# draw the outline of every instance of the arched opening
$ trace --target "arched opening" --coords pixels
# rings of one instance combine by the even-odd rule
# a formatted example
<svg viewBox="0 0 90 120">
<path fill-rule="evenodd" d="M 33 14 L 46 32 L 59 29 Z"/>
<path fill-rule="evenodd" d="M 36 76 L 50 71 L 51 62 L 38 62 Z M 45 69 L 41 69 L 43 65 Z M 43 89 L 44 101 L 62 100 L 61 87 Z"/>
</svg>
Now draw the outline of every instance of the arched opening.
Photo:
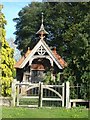
<svg viewBox="0 0 90 120">
<path fill-rule="evenodd" d="M 49 60 L 45 58 L 36 58 L 38 59 L 34 59 L 32 62 L 31 67 L 31 74 L 30 72 L 31 76 L 31 82 L 33 83 L 37 83 L 43 81 L 43 79 L 47 71 L 49 71 L 51 68 L 51 64 Z"/>
</svg>

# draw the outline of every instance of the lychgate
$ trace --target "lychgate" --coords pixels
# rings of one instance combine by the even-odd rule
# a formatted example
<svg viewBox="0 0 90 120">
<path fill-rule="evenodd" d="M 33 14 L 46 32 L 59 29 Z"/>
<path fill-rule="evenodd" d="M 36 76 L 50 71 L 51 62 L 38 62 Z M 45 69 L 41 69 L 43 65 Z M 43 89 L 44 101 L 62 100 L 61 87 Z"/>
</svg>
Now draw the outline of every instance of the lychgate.
<svg viewBox="0 0 90 120">
<path fill-rule="evenodd" d="M 52 72 L 51 73 L 51 79 L 55 80 L 56 76 L 58 73 L 62 73 L 63 72 L 63 68 L 67 66 L 67 64 L 61 57 L 57 52 L 56 49 L 56 47 L 50 48 L 46 43 L 44 39 L 45 39 L 45 36 L 49 33 L 44 29 L 43 20 L 43 13 L 42 15 L 42 23 L 40 29 L 36 34 L 39 35 L 40 39 L 33 49 L 31 51 L 29 47 L 28 48 L 28 49 L 24 56 L 16 63 L 14 67 L 16 68 L 17 78 L 18 81 L 22 82 L 24 81 L 33 83 L 37 83 L 41 81 L 43 81 L 43 79 L 45 75 L 47 72 L 48 71 Z"/>
<path fill-rule="evenodd" d="M 44 29 L 43 20 L 43 13 L 42 16 L 42 22 L 41 26 L 39 30 L 36 34 L 39 36 L 39 40 L 32 50 L 28 47 L 28 49 L 24 56 L 16 63 L 14 67 L 16 68 L 16 75 L 17 81 L 21 82 L 18 84 L 17 85 L 19 89 L 19 91 L 18 96 L 19 94 L 18 100 L 19 102 L 20 94 L 22 98 L 22 91 L 26 91 L 27 95 L 29 94 L 29 99 L 30 97 L 30 92 L 34 91 L 33 92 L 33 94 L 39 94 L 36 96 L 39 96 L 39 99 L 42 98 L 40 101 L 50 101 L 48 100 L 55 101 L 62 101 L 62 106 L 64 106 L 63 99 L 64 99 L 63 95 L 64 93 L 61 95 L 60 91 L 58 91 L 58 88 L 60 88 L 60 84 L 62 84 L 60 77 L 61 73 L 62 75 L 63 70 L 67 65 L 67 64 L 56 51 L 56 47 L 49 47 L 46 43 L 46 37 L 49 33 Z M 49 94 L 49 98 L 48 97 L 44 98 L 45 94 Z M 54 94 L 59 97 L 53 98 L 53 93 Z M 20 88 L 20 83 L 25 85 L 21 85 L 22 87 Z M 42 102 L 40 102 L 41 105 L 39 106 L 42 106 Z M 46 76 L 49 76 L 49 81 L 48 78 Z M 63 84 L 61 87 L 64 88 Z M 28 84 L 26 87 L 26 82 Z M 38 83 L 44 83 L 42 84 L 44 85 L 40 84 Z M 37 85 L 35 88 L 35 84 L 37 84 Z M 61 90 L 64 91 L 64 89 Z M 51 95 L 52 95 L 51 98 L 50 95 Z M 41 93 L 41 98 L 40 96 Z M 24 96 L 23 99 L 25 96 L 24 94 Z M 41 85 L 41 88 L 40 86 Z M 31 90 L 32 89 L 34 90 Z M 17 103 L 18 105 L 18 102 Z"/>
</svg>

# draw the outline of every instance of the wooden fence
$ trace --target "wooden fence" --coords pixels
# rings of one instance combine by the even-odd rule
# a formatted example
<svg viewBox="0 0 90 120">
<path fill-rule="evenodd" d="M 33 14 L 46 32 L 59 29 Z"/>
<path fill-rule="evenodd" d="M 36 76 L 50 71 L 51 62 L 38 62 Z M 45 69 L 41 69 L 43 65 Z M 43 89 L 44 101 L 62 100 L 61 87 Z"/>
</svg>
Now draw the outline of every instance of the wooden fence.
<svg viewBox="0 0 90 120">
<path fill-rule="evenodd" d="M 17 80 L 14 80 L 12 84 L 12 99 L 13 97 L 12 105 L 15 106 L 15 105 L 17 106 L 23 106 L 36 107 L 40 107 L 45 106 L 49 104 L 49 102 L 52 103 L 52 106 L 56 106 L 56 104 L 59 108 L 61 104 L 62 107 L 66 106 L 65 105 L 65 97 L 64 99 L 65 93 L 65 86 L 64 82 L 62 85 L 44 85 L 42 82 L 34 84 L 28 83 L 20 83 L 15 81 Z M 22 100 L 27 99 L 29 100 L 29 103 L 33 98 L 34 103 L 36 98 L 37 99 L 37 103 L 39 104 L 33 104 L 33 106 L 30 102 L 29 105 L 20 105 L 20 100 L 24 99 Z M 15 99 L 16 101 L 17 99 L 16 104 L 15 103 Z"/>
<path fill-rule="evenodd" d="M 51 106 L 57 105 L 56 106 L 60 107 L 63 106 L 61 107 L 71 108 L 71 103 L 73 107 L 77 107 L 76 106 L 77 103 L 88 102 L 89 104 L 89 109 L 90 107 L 90 101 L 88 100 L 73 98 L 72 100 L 70 94 L 71 90 L 70 90 L 72 86 L 70 86 L 70 82 L 68 80 L 67 82 L 60 85 L 45 85 L 42 83 L 33 84 L 29 83 L 19 83 L 18 81 L 14 80 L 13 79 L 12 86 L 12 106 L 21 106 L 36 107 L 40 107 L 45 106 L 46 108 L 46 105 L 53 103 Z M 25 106 L 24 104 L 20 105 L 20 100 L 22 100 L 23 99 L 28 99 L 29 103 L 31 100 L 35 102 L 34 104 L 31 104 L 31 102 L 28 106 L 27 103 Z M 38 104 L 35 104 L 36 102 Z"/>
<path fill-rule="evenodd" d="M 84 103 L 88 103 L 88 107 L 90 108 L 90 100 L 87 100 L 83 99 L 83 96 L 80 96 L 80 92 L 81 86 L 78 85 L 78 83 L 75 87 L 74 85 L 72 86 L 71 86 L 69 81 L 66 82 L 67 86 L 66 84 L 67 87 L 65 88 L 67 89 L 66 92 L 66 100 L 67 98 L 66 103 L 66 108 L 76 107 L 77 103 L 79 104 Z M 76 93 L 77 94 L 73 93 L 76 95 L 71 95 L 74 90 Z"/>
</svg>

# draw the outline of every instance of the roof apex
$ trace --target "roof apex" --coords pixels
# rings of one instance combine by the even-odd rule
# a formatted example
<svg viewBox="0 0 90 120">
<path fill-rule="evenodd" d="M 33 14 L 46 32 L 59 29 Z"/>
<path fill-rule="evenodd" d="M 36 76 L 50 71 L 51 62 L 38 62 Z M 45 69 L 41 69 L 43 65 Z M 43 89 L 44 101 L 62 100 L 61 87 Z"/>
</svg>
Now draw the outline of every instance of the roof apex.
<svg viewBox="0 0 90 120">
<path fill-rule="evenodd" d="M 42 23 L 40 29 L 38 30 L 36 34 L 40 34 L 42 36 L 45 34 L 49 34 L 45 29 L 43 23 L 43 12 L 42 14 Z"/>
</svg>

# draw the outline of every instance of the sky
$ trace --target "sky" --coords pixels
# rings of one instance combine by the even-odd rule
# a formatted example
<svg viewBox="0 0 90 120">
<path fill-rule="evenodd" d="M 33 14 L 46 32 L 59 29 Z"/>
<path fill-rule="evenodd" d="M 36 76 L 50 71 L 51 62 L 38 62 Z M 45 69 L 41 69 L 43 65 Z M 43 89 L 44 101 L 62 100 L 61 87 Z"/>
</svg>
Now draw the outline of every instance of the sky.
<svg viewBox="0 0 90 120">
<path fill-rule="evenodd" d="M 5 17 L 5 18 L 7 21 L 7 25 L 5 26 L 6 32 L 6 39 L 13 38 L 15 39 L 15 35 L 12 33 L 14 33 L 16 29 L 15 28 L 15 24 L 17 24 L 13 21 L 13 17 L 14 18 L 18 17 L 18 12 L 24 7 L 28 4 L 29 4 L 33 1 L 29 0 L 26 0 L 27 1 L 25 2 L 22 1 L 26 1 L 24 0 L 3 0 L 2 4 L 3 4 L 4 7 L 2 11 L 4 13 Z M 40 1 L 42 0 L 37 0 Z M 34 1 L 36 0 L 32 0 Z"/>
<path fill-rule="evenodd" d="M 0 0 L 1 1 L 3 2 L 1 2 L 4 6 L 4 7 L 2 11 L 4 14 L 7 21 L 7 24 L 5 28 L 6 28 L 6 39 L 13 38 L 15 39 L 15 35 L 13 34 L 15 31 L 15 24 L 17 24 L 13 21 L 13 17 L 14 18 L 18 17 L 18 12 L 24 7 L 28 4 L 32 3 L 30 2 L 36 2 L 34 1 L 39 2 L 46 1 L 44 0 Z M 53 1 L 55 0 L 51 0 Z M 79 0 L 75 0 L 77 1 Z"/>
<path fill-rule="evenodd" d="M 24 7 L 28 4 L 29 4 L 33 1 L 29 0 L 1 0 L 4 1 L 0 3 L 3 4 L 3 8 L 2 12 L 4 13 L 6 21 L 7 21 L 7 25 L 5 26 L 6 34 L 6 39 L 9 43 L 10 47 L 12 47 L 13 48 L 15 52 L 14 53 L 14 57 L 16 60 L 17 61 L 20 59 L 21 55 L 20 56 L 20 51 L 18 50 L 16 45 L 13 43 L 11 43 L 10 38 L 14 38 L 12 39 L 15 40 L 15 34 L 13 34 L 16 30 L 15 26 L 16 24 L 13 20 L 13 18 L 17 18 L 18 16 L 18 12 Z M 43 2 L 41 0 L 37 0 L 38 2 Z M 36 1 L 36 0 L 32 0 L 35 1 Z M 24 1 L 26 2 L 23 2 Z"/>
</svg>

